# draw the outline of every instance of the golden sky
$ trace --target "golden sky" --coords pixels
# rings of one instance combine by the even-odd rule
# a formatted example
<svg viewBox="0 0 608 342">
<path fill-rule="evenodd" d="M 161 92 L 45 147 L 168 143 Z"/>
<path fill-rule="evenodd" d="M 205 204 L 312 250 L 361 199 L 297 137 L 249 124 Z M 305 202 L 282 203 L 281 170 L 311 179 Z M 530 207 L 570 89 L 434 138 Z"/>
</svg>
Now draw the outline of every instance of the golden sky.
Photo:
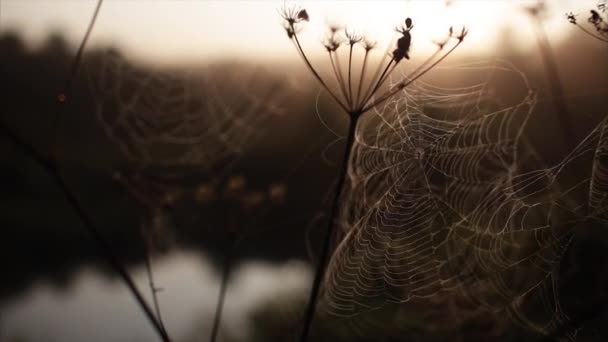
<svg viewBox="0 0 608 342">
<path fill-rule="evenodd" d="M 136 57 L 163 62 L 192 61 L 234 57 L 248 58 L 293 57 L 295 53 L 282 29 L 277 9 L 283 5 L 283 0 L 250 0 L 246 1 L 228 0 L 105 0 L 91 40 L 92 45 L 115 44 Z M 394 37 L 394 28 L 409 16 L 414 20 L 413 49 L 420 51 L 432 48 L 432 39 L 441 37 L 450 25 L 458 26 L 465 24 L 470 28 L 470 34 L 460 53 L 491 53 L 502 44 L 500 33 L 508 29 L 523 50 L 533 42 L 531 26 L 522 9 L 529 1 L 473 0 L 452 0 L 449 7 L 444 6 L 446 1 L 416 0 L 366 1 L 303 1 L 296 2 L 308 10 L 311 20 L 300 35 L 310 51 L 323 51 L 320 43 L 327 21 L 342 23 L 367 34 L 374 39 L 386 44 Z M 0 31 L 17 30 L 23 33 L 32 44 L 42 41 L 51 30 L 64 32 L 74 45 L 81 38 L 97 0 L 0 0 Z M 564 13 L 570 11 L 579 12 L 585 17 L 595 0 L 548 0 L 550 9 L 545 26 L 552 40 L 558 41 L 574 28 L 564 19 Z"/>
</svg>

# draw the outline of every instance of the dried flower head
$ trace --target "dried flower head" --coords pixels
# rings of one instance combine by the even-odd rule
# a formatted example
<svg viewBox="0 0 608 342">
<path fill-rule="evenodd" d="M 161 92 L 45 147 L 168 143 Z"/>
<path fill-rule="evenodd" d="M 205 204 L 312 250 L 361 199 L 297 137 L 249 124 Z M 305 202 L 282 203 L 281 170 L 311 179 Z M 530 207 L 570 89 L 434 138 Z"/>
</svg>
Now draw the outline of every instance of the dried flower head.
<svg viewBox="0 0 608 342">
<path fill-rule="evenodd" d="M 444 59 L 462 42 L 468 31 L 465 26 L 457 33 L 451 28 L 445 40 L 437 43 L 439 51 L 431 56 L 409 75 L 382 94 L 377 94 L 383 89 L 388 78 L 402 60 L 410 58 L 410 49 L 412 40 L 411 31 L 414 26 L 412 18 L 406 18 L 401 25 L 394 29 L 401 35 L 398 39 L 389 60 L 384 56 L 374 72 L 369 70 L 368 66 L 371 52 L 376 46 L 376 42 L 366 38 L 362 35 L 350 29 L 343 29 L 340 25 L 328 24 L 328 31 L 322 42 L 325 49 L 328 53 L 329 59 L 337 87 L 330 86 L 321 76 L 308 58 L 298 37 L 297 23 L 308 20 L 308 13 L 298 7 L 285 8 L 281 12 L 289 38 L 292 38 L 294 45 L 308 68 L 329 94 L 350 117 L 358 117 L 377 105 L 385 101 L 427 72 Z M 353 68 L 355 59 L 354 55 L 359 52 L 352 48 L 357 44 L 361 44 L 364 54 L 359 72 Z M 337 51 L 341 45 L 345 43 L 349 44 L 347 68 L 343 68 L 340 58 L 341 53 Z M 454 40 L 457 42 L 443 55 L 438 54 L 449 42 Z"/>
<path fill-rule="evenodd" d="M 362 41 L 362 45 L 365 50 L 368 51 L 369 51 L 375 48 L 377 44 L 377 42 L 369 39 L 368 38 L 364 38 Z"/>
<path fill-rule="evenodd" d="M 590 15 L 587 20 L 595 29 L 595 33 L 594 33 L 583 26 L 583 24 L 579 23 L 576 18 L 576 16 L 573 12 L 566 13 L 566 18 L 570 23 L 575 25 L 582 31 L 588 35 L 598 40 L 608 43 L 608 16 L 605 20 L 600 13 L 606 13 L 606 5 L 608 2 L 604 0 L 599 2 L 597 6 L 597 10 L 593 9 L 590 10 Z"/>
<path fill-rule="evenodd" d="M 328 52 L 333 52 L 337 50 L 340 46 L 342 42 L 340 40 L 337 36 L 338 35 L 327 35 L 323 41 L 324 46 Z"/>
<path fill-rule="evenodd" d="M 454 35 L 454 38 L 458 39 L 459 41 L 463 41 L 464 39 L 468 34 L 468 28 L 465 26 L 464 25 L 459 33 Z"/>
<path fill-rule="evenodd" d="M 349 129 L 346 141 L 345 155 L 342 165 L 342 171 L 334 197 L 330 222 L 325 241 L 327 247 L 333 235 L 333 212 L 338 206 L 343 186 L 345 182 L 349 163 L 349 156 L 354 144 L 359 118 L 376 106 L 383 103 L 429 71 L 444 59 L 459 46 L 467 33 L 466 27 L 458 35 L 452 36 L 452 29 L 448 38 L 456 38 L 457 42 L 444 54 L 439 54 L 444 44 L 442 44 L 439 50 L 392 87 L 384 88 L 385 83 L 402 59 L 409 59 L 409 51 L 411 43 L 411 36 L 410 32 L 414 26 L 411 18 L 407 18 L 402 26 L 394 29 L 401 34 L 391 58 L 387 61 L 387 53 L 382 56 L 375 71 L 370 75 L 366 75 L 370 52 L 376 44 L 349 30 L 345 30 L 345 35 L 349 44 L 347 69 L 343 70 L 340 60 L 341 53 L 336 51 L 340 45 L 340 41 L 337 37 L 339 28 L 335 26 L 330 26 L 328 36 L 322 41 L 327 52 L 337 87 L 328 84 L 312 64 L 301 44 L 294 26 L 299 16 L 293 16 L 293 11 L 285 11 L 283 17 L 291 29 L 288 34 L 307 67 L 324 89 L 348 115 L 350 120 Z M 314 315 L 325 264 L 329 249 L 324 246 L 324 252 L 315 276 L 310 298 L 305 315 L 301 340 L 306 342 Z M 361 51 L 355 51 L 354 45 L 362 41 L 364 53 L 359 72 L 353 68 L 354 54 Z M 353 79 L 356 83 L 353 87 Z"/>
<path fill-rule="evenodd" d="M 345 35 L 348 42 L 351 46 L 356 44 L 362 41 L 363 37 L 355 32 L 346 28 L 345 31 Z"/>
<path fill-rule="evenodd" d="M 573 12 L 568 12 L 570 13 L 566 13 L 566 18 L 570 23 L 575 24 L 577 23 L 576 16 Z"/>
<path fill-rule="evenodd" d="M 440 50 L 444 48 L 444 46 L 448 44 L 450 40 L 450 39 L 454 38 L 454 31 L 452 26 L 450 26 L 448 32 L 448 34 L 441 40 L 434 40 L 434 43 L 438 46 Z"/>
<path fill-rule="evenodd" d="M 309 16 L 306 10 L 301 8 L 297 6 L 290 6 L 284 5 L 279 11 L 280 14 L 284 21 L 283 26 L 287 34 L 290 39 L 294 37 L 298 30 L 298 26 L 297 28 L 296 25 L 304 21 L 309 21 Z"/>
<path fill-rule="evenodd" d="M 309 21 L 309 17 L 307 11 L 303 9 L 298 6 L 291 6 L 285 5 L 278 11 L 282 17 L 288 24 L 292 25 L 296 23 L 300 23 L 302 21 Z"/>
</svg>

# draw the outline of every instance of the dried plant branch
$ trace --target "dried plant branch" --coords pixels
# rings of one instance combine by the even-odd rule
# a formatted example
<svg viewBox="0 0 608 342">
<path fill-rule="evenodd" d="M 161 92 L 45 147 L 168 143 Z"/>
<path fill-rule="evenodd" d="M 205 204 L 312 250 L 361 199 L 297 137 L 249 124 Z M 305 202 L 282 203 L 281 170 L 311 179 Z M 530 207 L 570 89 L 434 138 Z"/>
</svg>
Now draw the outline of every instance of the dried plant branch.
<svg viewBox="0 0 608 342">
<path fill-rule="evenodd" d="M 368 88 L 364 90 L 363 85 L 367 68 L 369 51 L 376 45 L 348 31 L 345 34 L 349 44 L 348 59 L 347 82 L 342 74 L 342 70 L 336 50 L 340 47 L 340 43 L 335 36 L 339 28 L 330 27 L 330 35 L 325 39 L 324 45 L 329 54 L 329 58 L 335 78 L 346 102 L 340 101 L 337 95 L 330 90 L 326 83 L 312 65 L 305 54 L 298 38 L 298 24 L 308 20 L 308 13 L 304 10 L 297 7 L 289 8 L 285 7 L 281 12 L 288 37 L 293 41 L 296 48 L 305 61 L 306 65 L 321 84 L 332 96 L 349 117 L 349 125 L 343 157 L 340 167 L 337 183 L 331 204 L 328 224 L 326 228 L 311 290 L 303 321 L 303 328 L 300 338 L 301 342 L 307 341 L 310 332 L 325 271 L 331 252 L 330 246 L 337 225 L 335 221 L 340 209 L 340 200 L 345 186 L 348 167 L 359 120 L 366 112 L 394 95 L 430 70 L 449 55 L 456 47 L 460 45 L 467 33 L 465 27 L 459 36 L 453 36 L 451 27 L 447 41 L 451 38 L 458 38 L 458 43 L 444 55 L 431 64 L 431 60 L 438 54 L 435 54 L 418 69 L 408 78 L 387 91 L 377 100 L 370 102 L 374 96 L 402 60 L 409 59 L 409 52 L 411 41 L 412 20 L 408 17 L 403 25 L 395 30 L 402 35 L 398 40 L 396 48 L 392 52 L 391 57 L 384 66 L 385 57 L 390 50 L 382 57 L 374 74 L 370 79 Z M 352 76 L 354 45 L 363 41 L 365 52 L 356 96 L 353 96 Z"/>
<path fill-rule="evenodd" d="M 153 274 L 150 245 L 146 238 L 145 233 L 142 228 L 142 238 L 144 241 L 144 259 L 148 281 L 148 283 L 153 301 L 154 308 L 157 320 L 159 325 L 166 334 L 166 330 L 167 331 L 162 318 L 159 300 L 158 299 L 158 293 L 164 290 L 156 286 Z"/>
<path fill-rule="evenodd" d="M 542 58 L 549 87 L 552 94 L 553 105 L 557 115 L 559 125 L 569 150 L 576 146 L 575 136 L 573 130 L 573 124 L 571 120 L 568 107 L 565 99 L 565 95 L 559 73 L 554 54 L 542 22 L 540 15 L 543 6 L 539 4 L 539 8 L 533 8 L 528 11 L 530 15 L 536 32 L 537 41 Z"/>
<path fill-rule="evenodd" d="M 363 60 L 362 65 L 359 82 L 358 84 L 357 93 L 355 100 L 355 102 L 356 106 L 360 106 L 360 98 L 362 86 L 363 83 L 369 55 L 369 52 L 371 49 L 366 48 L 365 54 Z"/>
<path fill-rule="evenodd" d="M 170 339 L 157 320 L 153 310 L 148 304 L 141 292 L 137 287 L 134 281 L 123 264 L 114 253 L 110 244 L 101 233 L 101 230 L 80 202 L 75 194 L 63 178 L 58 172 L 53 161 L 46 157 L 14 132 L 12 128 L 8 127 L 5 123 L 0 122 L 0 132 L 14 145 L 21 150 L 34 161 L 41 166 L 58 186 L 66 200 L 82 223 L 84 227 L 91 235 L 102 253 L 112 268 L 116 271 L 131 293 L 148 319 L 152 324 L 162 341 L 169 342 Z"/>
<path fill-rule="evenodd" d="M 335 221 L 339 211 L 341 198 L 346 179 L 347 171 L 353 144 L 360 115 L 351 115 L 350 123 L 346 140 L 346 146 L 341 164 L 341 168 L 331 204 L 328 225 L 324 236 L 320 254 L 315 270 L 315 274 L 308 303 L 304 314 L 303 329 L 300 336 L 300 342 L 306 342 L 310 333 L 318 299 L 322 282 L 325 272 L 326 265 L 330 256 L 330 245 L 334 233 Z"/>
<path fill-rule="evenodd" d="M 229 238 L 231 246 L 229 246 L 228 251 L 224 257 L 224 261 L 222 269 L 222 276 L 220 286 L 220 291 L 214 315 L 214 319 L 211 332 L 210 338 L 209 342 L 216 342 L 219 331 L 224 304 L 228 287 L 229 279 L 233 264 L 232 259 L 233 259 L 235 239 L 233 238 Z"/>
<path fill-rule="evenodd" d="M 327 85 L 310 62 L 301 46 L 301 45 L 297 37 L 297 35 L 294 30 L 293 36 L 296 47 L 300 55 L 309 69 L 325 89 L 344 110 L 348 110 L 345 104 L 342 103 L 342 102 Z"/>
<path fill-rule="evenodd" d="M 604 42 L 608 43 L 608 39 L 601 36 L 595 34 L 589 31 L 581 25 L 577 23 L 575 23 L 576 26 L 585 33 L 594 38 L 603 42 Z"/>
<path fill-rule="evenodd" d="M 416 74 L 396 84 L 393 89 L 388 91 L 370 104 L 363 108 L 362 112 L 366 112 L 374 107 L 379 105 L 390 98 L 396 94 L 400 91 L 408 86 L 416 80 L 421 77 L 437 65 L 452 53 L 462 42 L 460 39 L 456 44 L 443 55 L 438 59 L 423 70 Z"/>
<path fill-rule="evenodd" d="M 0 122 L 0 129 L 5 137 L 23 152 L 42 167 L 51 177 L 56 184 L 68 203 L 82 223 L 84 227 L 91 235 L 102 253 L 123 281 L 163 342 L 167 342 L 171 340 L 162 326 L 158 321 L 153 311 L 150 307 L 128 272 L 126 267 L 113 252 L 111 245 L 105 238 L 92 217 L 86 210 L 61 174 L 57 162 L 57 135 L 58 126 L 68 100 L 70 99 L 73 91 L 73 84 L 79 68 L 86 45 L 94 27 L 104 0 L 98 0 L 84 36 L 72 61 L 68 76 L 62 92 L 57 97 L 57 106 L 54 118 L 54 131 L 50 157 L 46 157 L 22 138 L 10 127 L 4 123 Z"/>
</svg>

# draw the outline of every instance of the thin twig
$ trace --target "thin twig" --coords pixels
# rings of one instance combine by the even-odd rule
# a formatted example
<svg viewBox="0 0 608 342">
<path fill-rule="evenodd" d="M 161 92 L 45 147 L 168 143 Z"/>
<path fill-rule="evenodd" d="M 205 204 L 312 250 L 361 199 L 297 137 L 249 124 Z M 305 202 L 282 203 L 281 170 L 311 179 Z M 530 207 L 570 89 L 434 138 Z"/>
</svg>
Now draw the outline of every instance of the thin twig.
<svg viewBox="0 0 608 342">
<path fill-rule="evenodd" d="M 358 121 L 361 115 L 360 113 L 350 113 L 350 120 L 347 138 L 338 181 L 335 191 L 330 210 L 329 222 L 324 237 L 320 256 L 318 261 L 309 299 L 304 318 L 303 329 L 300 338 L 300 342 L 306 342 L 308 338 L 313 321 L 321 285 L 326 269 L 326 265 L 330 255 L 331 242 L 335 229 L 337 225 L 335 220 L 339 211 L 341 197 L 345 183 L 348 170 L 348 166 L 357 128 Z"/>
<path fill-rule="evenodd" d="M 372 88 L 372 84 L 378 79 L 379 75 L 381 72 L 383 64 L 387 56 L 391 56 L 391 61 L 393 58 L 391 54 L 390 55 L 391 47 L 392 43 L 393 45 L 394 40 L 389 44 L 388 44 L 386 49 L 384 53 L 382 55 L 379 61 L 378 61 L 376 69 L 369 81 L 370 82 L 369 87 L 365 93 L 364 97 L 362 98 L 367 99 L 372 96 L 368 95 L 371 93 Z M 358 107 L 360 108 L 364 106 L 367 101 L 361 101 L 361 102 Z"/>
<path fill-rule="evenodd" d="M 353 44 L 350 44 L 349 54 L 348 71 L 348 84 L 349 104 L 352 109 L 354 102 L 352 96 L 352 80 L 351 76 L 352 72 L 352 66 Z"/>
<path fill-rule="evenodd" d="M 586 29 L 581 25 L 577 23 L 575 23 L 576 26 L 584 32 L 592 37 L 604 42 L 608 43 L 608 39 L 605 38 L 601 36 L 595 34 L 591 32 Z"/>
<path fill-rule="evenodd" d="M 394 57 L 392 57 L 388 62 L 386 66 L 378 78 L 378 72 L 371 81 L 370 86 L 363 101 L 362 100 L 361 106 L 365 106 L 365 104 L 369 102 L 369 101 L 377 90 L 379 89 L 381 85 L 381 81 L 394 61 L 395 61 Z M 372 88 L 371 83 L 372 85 L 375 79 L 376 81 L 373 87 Z M 362 112 L 366 112 L 363 109 Z"/>
<path fill-rule="evenodd" d="M 0 122 L 0 130 L 4 136 L 46 171 L 56 183 L 67 201 L 92 237 L 110 264 L 112 266 L 129 289 L 146 316 L 160 336 L 162 341 L 166 342 L 170 341 L 169 337 L 164 333 L 157 321 L 152 309 L 149 306 L 125 267 L 114 253 L 110 245 L 102 234 L 96 223 L 86 211 L 68 185 L 64 180 L 57 172 L 51 160 L 45 158 L 43 154 L 39 152 L 2 122 Z"/>
<path fill-rule="evenodd" d="M 361 106 L 363 106 L 363 103 L 359 103 L 360 99 L 361 100 L 360 96 L 363 82 L 364 82 L 364 77 L 367 65 L 367 61 L 369 56 L 369 51 L 370 50 L 366 49 L 363 61 L 362 66 L 359 82 L 357 92 L 356 98 L 354 102 L 355 109 Z"/>
<path fill-rule="evenodd" d="M 153 301 L 154 308 L 158 322 L 163 331 L 168 334 L 162 318 L 159 300 L 157 295 L 162 289 L 158 288 L 155 283 L 153 274 L 152 265 L 150 246 L 151 244 L 145 235 L 145 232 L 142 228 L 142 238 L 144 242 L 144 258 L 148 282 Z M 152 219 L 154 220 L 154 216 Z"/>
<path fill-rule="evenodd" d="M 226 296 L 229 279 L 232 267 L 232 261 L 234 249 L 234 239 L 230 238 L 228 250 L 225 256 L 219 294 L 215 312 L 214 316 L 214 320 L 211 332 L 210 342 L 215 342 L 217 338 L 219 331 L 224 304 Z"/>
<path fill-rule="evenodd" d="M 336 50 L 334 53 L 335 64 L 336 63 L 337 72 L 339 76 L 339 82 L 343 89 L 346 98 L 347 104 L 349 104 L 349 108 L 353 108 L 350 105 L 351 101 L 349 95 L 348 97 L 348 92 L 346 83 L 343 75 L 339 57 L 339 55 Z"/>
<path fill-rule="evenodd" d="M 344 82 L 342 82 L 340 74 L 338 68 L 335 63 L 333 55 L 338 53 L 330 51 L 329 56 L 332 68 L 333 71 L 341 92 L 346 102 L 347 101 L 348 103 L 348 98 L 344 84 Z M 349 105 L 350 107 L 350 102 Z"/>
<path fill-rule="evenodd" d="M 296 48 L 299 52 L 305 63 L 309 69 L 321 84 L 326 90 L 343 109 L 348 112 L 348 109 L 345 104 L 341 101 L 327 85 L 312 65 L 303 50 L 294 28 L 293 40 L 296 46 Z"/>
<path fill-rule="evenodd" d="M 540 18 L 536 15 L 532 15 L 539 47 L 543 61 L 547 78 L 552 96 L 554 108 L 558 118 L 558 122 L 569 151 L 576 146 L 575 136 L 573 130 L 573 124 L 571 121 L 567 104 L 565 101 L 564 92 L 554 55 L 549 41 Z"/>
<path fill-rule="evenodd" d="M 462 42 L 460 39 L 454 46 L 438 59 L 421 72 L 398 83 L 397 83 L 393 89 L 388 91 L 377 100 L 362 109 L 362 112 L 366 112 L 372 108 L 382 103 L 409 85 L 432 69 L 454 51 Z"/>
<path fill-rule="evenodd" d="M 85 209 L 60 173 L 57 162 L 57 133 L 58 123 L 62 116 L 65 106 L 73 91 L 73 84 L 80 65 L 86 44 L 94 27 L 102 5 L 103 0 L 98 0 L 89 24 L 75 56 L 71 64 L 70 71 L 62 93 L 57 98 L 57 103 L 53 139 L 51 150 L 51 157 L 47 158 L 13 131 L 10 127 L 0 122 L 0 129 L 9 140 L 42 167 L 51 177 L 55 181 L 66 200 L 89 232 L 108 261 L 128 287 L 146 316 L 152 324 L 162 341 L 169 342 L 169 338 L 157 321 L 152 310 L 149 306 L 125 267 L 114 253 L 109 242 L 104 238 L 99 227 Z"/>
</svg>

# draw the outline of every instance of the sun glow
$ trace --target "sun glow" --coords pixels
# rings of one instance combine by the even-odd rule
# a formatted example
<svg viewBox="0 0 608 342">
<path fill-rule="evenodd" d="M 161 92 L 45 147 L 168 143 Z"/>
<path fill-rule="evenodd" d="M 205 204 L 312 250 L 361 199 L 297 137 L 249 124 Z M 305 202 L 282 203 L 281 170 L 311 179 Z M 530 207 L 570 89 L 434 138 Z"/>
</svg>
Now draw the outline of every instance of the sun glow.
<svg viewBox="0 0 608 342">
<path fill-rule="evenodd" d="M 289 41 L 283 31 L 277 9 L 284 5 L 284 1 L 250 1 L 108 0 L 104 4 L 91 41 L 92 45 L 115 44 L 136 56 L 151 60 L 170 62 L 228 58 L 262 59 L 292 57 Z M 530 48 L 534 42 L 530 22 L 522 9 L 526 4 L 521 1 L 454 0 L 450 1 L 303 1 L 296 2 L 309 12 L 311 19 L 301 33 L 301 39 L 313 55 L 315 43 L 323 53 L 320 43 L 328 22 L 346 25 L 378 41 L 380 46 L 386 46 L 395 36 L 395 27 L 402 24 L 405 17 L 412 17 L 414 24 L 412 49 L 414 53 L 426 53 L 434 49 L 433 40 L 443 38 L 451 25 L 456 31 L 465 24 L 469 29 L 467 40 L 459 53 L 491 53 L 497 48 L 504 47 L 506 38 L 515 40 L 519 49 Z M 51 2 L 42 0 L 3 0 L 0 24 L 1 31 L 17 29 L 33 42 L 41 42 L 52 28 L 64 32 L 71 42 L 77 42 L 86 26 L 86 21 L 97 0 L 78 1 L 56 0 Z M 571 28 L 564 19 L 563 13 L 587 8 L 593 1 L 562 0 L 551 2 L 550 15 L 544 23 L 553 40 L 560 40 Z"/>
</svg>

